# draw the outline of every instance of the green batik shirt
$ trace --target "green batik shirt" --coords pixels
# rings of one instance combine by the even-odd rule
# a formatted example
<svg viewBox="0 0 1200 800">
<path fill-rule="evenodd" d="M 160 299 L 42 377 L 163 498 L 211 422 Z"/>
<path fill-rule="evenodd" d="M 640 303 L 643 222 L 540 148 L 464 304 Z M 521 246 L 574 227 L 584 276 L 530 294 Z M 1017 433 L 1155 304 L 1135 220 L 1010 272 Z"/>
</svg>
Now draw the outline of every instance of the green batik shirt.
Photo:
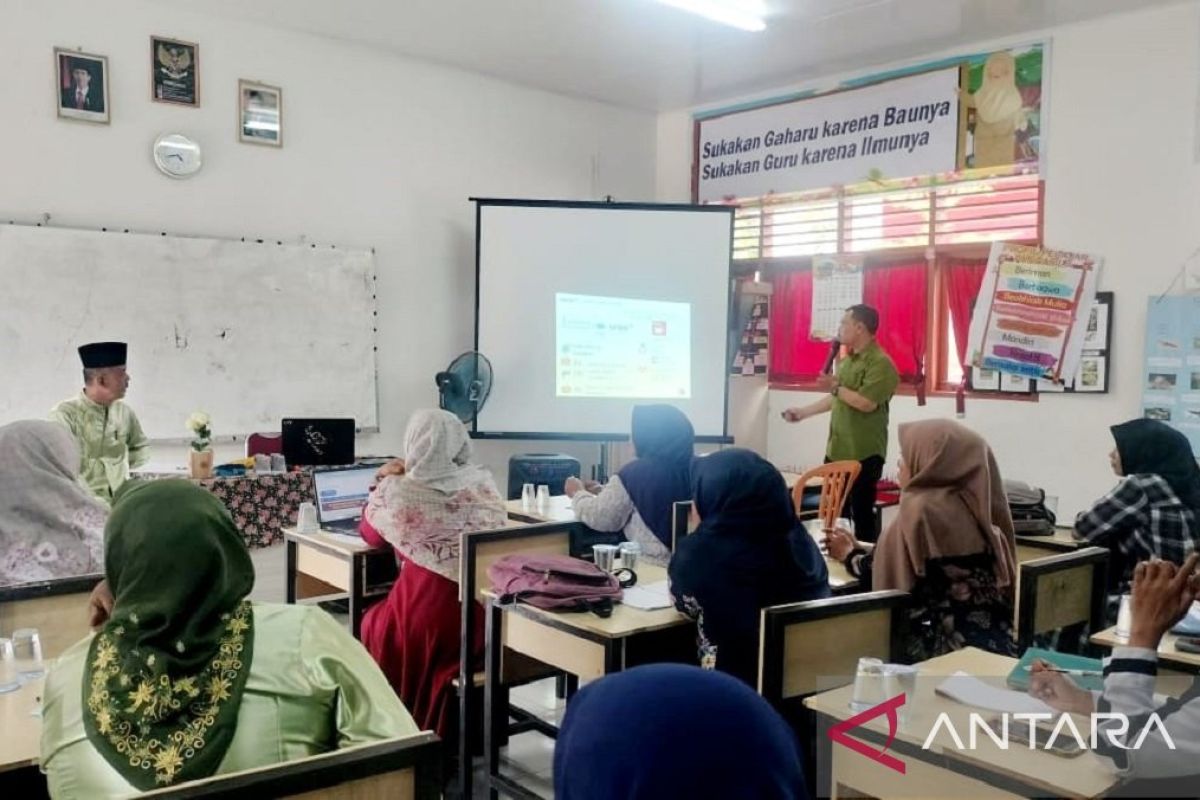
<svg viewBox="0 0 1200 800">
<path fill-rule="evenodd" d="M 837 369 L 837 380 L 842 387 L 855 392 L 877 404 L 876 410 L 868 413 L 857 410 L 835 396 L 831 411 L 830 431 L 826 455 L 831 461 L 848 460 L 862 461 L 872 456 L 886 457 L 888 438 L 889 404 L 899 382 L 899 376 L 891 359 L 876 342 L 872 341 L 865 349 L 842 360 Z"/>
<path fill-rule="evenodd" d="M 79 396 L 59 403 L 50 413 L 50 419 L 66 426 L 73 434 L 81 450 L 81 481 L 98 497 L 106 503 L 111 504 L 114 493 L 129 476 L 129 470 L 148 462 L 148 441 L 133 411 L 119 399 L 107 407 L 94 403 L 81 392 Z"/>
</svg>

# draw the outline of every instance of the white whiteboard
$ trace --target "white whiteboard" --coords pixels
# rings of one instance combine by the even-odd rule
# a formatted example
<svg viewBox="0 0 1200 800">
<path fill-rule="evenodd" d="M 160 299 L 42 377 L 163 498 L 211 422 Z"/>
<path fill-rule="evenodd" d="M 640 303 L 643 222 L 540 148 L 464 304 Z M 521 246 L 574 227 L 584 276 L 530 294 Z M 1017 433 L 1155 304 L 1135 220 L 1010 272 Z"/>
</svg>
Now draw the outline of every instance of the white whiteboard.
<svg viewBox="0 0 1200 800">
<path fill-rule="evenodd" d="M 131 385 L 127 399 L 151 439 L 187 438 L 184 421 L 193 410 L 209 412 L 216 437 L 278 430 L 282 416 L 352 416 L 361 428 L 377 427 L 374 258 L 371 252 L 320 247 L 6 225 L 0 227 L 0 370 L 6 376 L 0 392 L 0 424 L 21 418 L 44 418 L 54 404 L 77 393 L 83 384 L 76 346 L 94 340 L 128 341 Z"/>
</svg>

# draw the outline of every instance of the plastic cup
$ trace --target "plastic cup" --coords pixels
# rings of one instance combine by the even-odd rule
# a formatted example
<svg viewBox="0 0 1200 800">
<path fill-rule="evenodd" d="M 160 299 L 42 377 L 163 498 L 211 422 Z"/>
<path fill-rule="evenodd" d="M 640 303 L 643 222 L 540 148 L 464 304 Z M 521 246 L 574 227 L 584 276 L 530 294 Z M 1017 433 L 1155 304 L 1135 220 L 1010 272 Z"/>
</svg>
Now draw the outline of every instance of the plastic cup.
<svg viewBox="0 0 1200 800">
<path fill-rule="evenodd" d="M 12 692 L 20 688 L 21 683 L 17 670 L 14 651 L 11 639 L 7 638 L 0 638 L 0 694 Z"/>
<path fill-rule="evenodd" d="M 642 550 L 641 544 L 634 542 L 624 542 L 619 547 L 622 568 L 633 570 L 637 568 Z"/>
<path fill-rule="evenodd" d="M 317 518 L 315 505 L 311 502 L 303 502 L 299 505 L 297 519 L 297 530 L 302 533 L 311 534 L 319 531 L 319 524 Z"/>
<path fill-rule="evenodd" d="M 885 700 L 884 664 L 881 659 L 869 657 L 861 657 L 858 661 L 856 671 L 852 699 L 850 705 L 854 711 L 864 711 L 877 705 Z"/>
<path fill-rule="evenodd" d="M 533 509 L 535 502 L 535 486 L 531 483 L 524 483 L 522 488 L 521 501 L 522 510 L 528 512 Z"/>
<path fill-rule="evenodd" d="M 37 629 L 31 628 L 23 628 L 14 631 L 12 637 L 12 645 L 15 657 L 16 669 L 19 678 L 23 681 L 36 679 L 45 676 L 45 671 L 39 633 Z"/>
<path fill-rule="evenodd" d="M 606 572 L 612 572 L 616 553 L 618 549 L 616 545 L 602 544 L 597 544 L 593 546 L 594 563 L 598 567 Z"/>
<path fill-rule="evenodd" d="M 536 501 L 538 510 L 543 512 L 548 509 L 550 497 L 549 485 L 537 485 Z"/>
</svg>

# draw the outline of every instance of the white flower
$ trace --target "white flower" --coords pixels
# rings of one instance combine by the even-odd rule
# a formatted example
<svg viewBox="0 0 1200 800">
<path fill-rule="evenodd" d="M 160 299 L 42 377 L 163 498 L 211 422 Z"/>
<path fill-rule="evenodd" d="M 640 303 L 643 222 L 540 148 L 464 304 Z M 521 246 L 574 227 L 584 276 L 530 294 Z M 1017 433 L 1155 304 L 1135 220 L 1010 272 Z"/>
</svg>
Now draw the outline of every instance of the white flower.
<svg viewBox="0 0 1200 800">
<path fill-rule="evenodd" d="M 203 429 L 208 430 L 211 425 L 211 420 L 208 414 L 204 412 L 198 411 L 192 413 L 188 418 L 186 423 L 187 429 L 194 433 L 198 433 Z"/>
</svg>

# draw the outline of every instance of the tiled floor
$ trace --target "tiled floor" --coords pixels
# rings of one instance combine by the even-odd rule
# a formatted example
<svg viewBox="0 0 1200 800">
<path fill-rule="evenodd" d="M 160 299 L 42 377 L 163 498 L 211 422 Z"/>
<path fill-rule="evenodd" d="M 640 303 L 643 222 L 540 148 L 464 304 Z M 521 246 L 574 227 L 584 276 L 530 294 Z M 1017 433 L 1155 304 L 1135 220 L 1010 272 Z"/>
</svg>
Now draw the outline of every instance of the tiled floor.
<svg viewBox="0 0 1200 800">
<path fill-rule="evenodd" d="M 527 788 L 550 800 L 553 796 L 552 770 L 554 741 L 536 732 L 527 732 L 512 738 L 508 747 L 502 753 L 502 771 Z M 281 603 L 285 601 L 285 547 L 281 544 L 268 548 L 252 550 L 251 556 L 256 572 L 256 582 L 250 598 L 258 602 Z M 557 725 L 565 709 L 565 702 L 555 698 L 555 682 L 551 679 L 516 688 L 511 693 L 511 703 Z M 486 798 L 488 793 L 481 788 L 484 769 L 481 759 L 477 759 L 475 766 L 476 785 L 475 798 Z M 345 615 L 335 615 L 345 621 Z"/>
</svg>

